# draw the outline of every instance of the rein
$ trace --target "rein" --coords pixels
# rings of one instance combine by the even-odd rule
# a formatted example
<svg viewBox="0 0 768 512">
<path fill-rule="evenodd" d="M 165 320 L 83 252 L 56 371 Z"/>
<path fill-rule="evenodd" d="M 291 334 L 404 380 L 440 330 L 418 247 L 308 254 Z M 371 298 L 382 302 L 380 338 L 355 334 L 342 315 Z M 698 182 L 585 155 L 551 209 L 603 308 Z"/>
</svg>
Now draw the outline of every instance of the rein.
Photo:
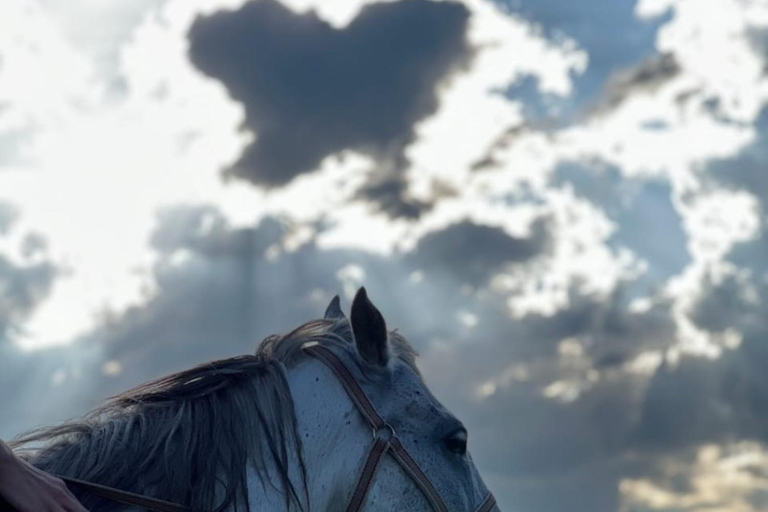
<svg viewBox="0 0 768 512">
<path fill-rule="evenodd" d="M 374 442 L 367 457 L 351 499 L 345 512 L 358 512 L 362 509 L 365 499 L 381 461 L 387 453 L 391 454 L 404 470 L 414 481 L 436 512 L 449 512 L 448 508 L 437 490 L 428 477 L 400 441 L 393 427 L 382 418 L 365 392 L 342 360 L 326 347 L 311 343 L 304 346 L 303 350 L 329 367 L 339 380 L 347 393 L 363 417 L 372 429 Z M 137 505 L 154 512 L 190 512 L 190 507 L 77 479 L 54 474 L 68 484 L 85 489 L 93 494 L 117 502 L 129 505 Z M 497 505 L 494 497 L 490 492 L 473 512 L 489 512 Z"/>
<path fill-rule="evenodd" d="M 190 508 L 183 505 L 138 494 L 74 478 L 53 474 L 66 483 L 76 487 L 80 487 L 87 490 L 92 494 L 120 503 L 139 506 L 154 512 L 189 512 Z"/>
</svg>

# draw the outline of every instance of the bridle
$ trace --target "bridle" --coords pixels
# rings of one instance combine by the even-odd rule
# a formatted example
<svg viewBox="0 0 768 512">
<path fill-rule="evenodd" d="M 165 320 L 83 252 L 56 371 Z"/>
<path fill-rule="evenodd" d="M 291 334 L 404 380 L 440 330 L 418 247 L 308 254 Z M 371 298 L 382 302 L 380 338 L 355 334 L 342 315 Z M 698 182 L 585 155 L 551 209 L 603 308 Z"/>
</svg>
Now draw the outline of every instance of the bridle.
<svg viewBox="0 0 768 512">
<path fill-rule="evenodd" d="M 374 441 L 358 478 L 357 483 L 345 512 L 359 512 L 363 507 L 366 496 L 372 485 L 374 477 L 384 456 L 389 452 L 417 485 L 436 512 L 451 512 L 430 480 L 400 441 L 394 429 L 377 411 L 370 399 L 342 360 L 328 348 L 318 344 L 310 342 L 303 347 L 304 352 L 319 360 L 332 370 L 365 420 L 372 429 Z M 70 484 L 81 487 L 96 495 L 121 503 L 140 506 L 155 512 L 189 512 L 189 508 L 182 505 L 96 484 L 73 478 L 55 475 Z M 494 497 L 490 492 L 473 512 L 489 512 L 497 505 Z"/>
<path fill-rule="evenodd" d="M 327 365 L 339 379 L 345 390 L 373 431 L 374 442 L 358 479 L 356 487 L 346 510 L 348 512 L 357 512 L 361 510 L 366 496 L 381 461 L 386 454 L 390 453 L 417 485 L 436 512 L 450 512 L 437 490 L 424 472 L 402 444 L 393 427 L 382 418 L 367 395 L 342 360 L 329 349 L 321 345 L 316 344 L 304 347 L 304 351 Z M 490 491 L 474 512 L 490 512 L 497 504 Z"/>
</svg>

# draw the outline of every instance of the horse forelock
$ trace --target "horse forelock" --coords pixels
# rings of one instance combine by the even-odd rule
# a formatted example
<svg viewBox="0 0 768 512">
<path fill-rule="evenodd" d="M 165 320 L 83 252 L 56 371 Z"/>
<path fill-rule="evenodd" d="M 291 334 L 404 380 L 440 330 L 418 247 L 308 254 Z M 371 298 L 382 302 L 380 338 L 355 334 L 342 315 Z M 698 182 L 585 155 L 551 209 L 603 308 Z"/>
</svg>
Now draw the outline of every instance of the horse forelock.
<svg viewBox="0 0 768 512">
<path fill-rule="evenodd" d="M 362 368 L 369 368 L 358 354 L 354 348 L 351 326 L 347 318 L 340 318 L 313 320 L 302 325 L 284 335 L 275 335 L 267 337 L 261 342 L 256 351 L 257 356 L 277 359 L 288 365 L 303 357 L 302 348 L 307 342 L 316 342 L 327 346 L 332 345 L 348 349 Z M 395 357 L 409 366 L 420 376 L 420 372 L 416 364 L 418 353 L 408 341 L 396 329 L 388 332 L 388 341 L 390 345 L 390 349 Z"/>
</svg>

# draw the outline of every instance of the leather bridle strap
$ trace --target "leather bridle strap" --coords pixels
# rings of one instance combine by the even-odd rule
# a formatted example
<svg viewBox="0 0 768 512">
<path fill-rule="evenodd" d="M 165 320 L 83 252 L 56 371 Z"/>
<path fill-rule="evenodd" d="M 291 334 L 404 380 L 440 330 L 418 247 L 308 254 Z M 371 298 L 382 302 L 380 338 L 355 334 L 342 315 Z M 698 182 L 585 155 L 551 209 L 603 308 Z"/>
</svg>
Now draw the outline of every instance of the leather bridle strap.
<svg viewBox="0 0 768 512">
<path fill-rule="evenodd" d="M 380 462 L 390 446 L 384 438 L 377 438 L 373 446 L 370 451 L 349 504 L 347 508 L 347 512 L 358 512 L 362 507 L 369 489 L 371 488 L 372 481 Z"/>
<path fill-rule="evenodd" d="M 129 505 L 135 505 L 154 512 L 190 512 L 189 508 L 183 505 L 137 494 L 69 477 L 58 475 L 54 475 L 62 480 L 66 483 L 86 489 L 92 494 L 117 502 Z"/>
<path fill-rule="evenodd" d="M 321 345 L 310 345 L 304 347 L 304 351 L 325 363 L 334 373 L 338 378 L 352 400 L 372 428 L 377 431 L 387 426 L 386 422 L 379 414 L 375 407 L 350 371 L 346 366 L 332 351 Z"/>
<path fill-rule="evenodd" d="M 410 455 L 397 437 L 393 437 L 390 442 L 392 446 L 392 453 L 395 458 L 421 489 L 426 498 L 430 501 L 434 510 L 441 512 L 449 512 L 445 504 L 427 476 L 416 462 Z"/>
<path fill-rule="evenodd" d="M 365 497 L 372 484 L 373 478 L 383 456 L 389 451 L 418 486 L 436 512 L 449 512 L 439 493 L 425 473 L 402 444 L 391 425 L 384 420 L 343 361 L 329 349 L 318 344 L 304 346 L 304 351 L 326 364 L 334 373 L 364 418 L 373 429 L 375 442 L 367 458 L 346 512 L 359 512 L 363 505 Z M 475 512 L 490 512 L 496 505 L 495 499 L 490 492 Z M 387 440 L 381 437 L 380 433 L 388 428 L 391 434 Z"/>
<path fill-rule="evenodd" d="M 489 512 L 496 506 L 496 502 L 495 498 L 493 494 L 489 493 L 486 498 L 481 504 L 475 512 Z"/>
</svg>

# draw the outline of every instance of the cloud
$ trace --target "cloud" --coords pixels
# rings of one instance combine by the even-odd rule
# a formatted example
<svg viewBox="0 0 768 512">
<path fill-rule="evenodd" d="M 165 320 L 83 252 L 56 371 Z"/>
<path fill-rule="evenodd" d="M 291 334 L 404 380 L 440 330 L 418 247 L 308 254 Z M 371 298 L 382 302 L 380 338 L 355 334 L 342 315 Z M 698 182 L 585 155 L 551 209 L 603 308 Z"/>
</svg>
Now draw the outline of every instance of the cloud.
<svg viewBox="0 0 768 512">
<path fill-rule="evenodd" d="M 755 132 L 754 140 L 735 155 L 727 158 L 715 159 L 707 163 L 706 170 L 710 177 L 720 183 L 735 188 L 747 191 L 754 196 L 762 203 L 763 215 L 768 214 L 768 177 L 765 172 L 768 165 L 768 104 L 762 108 L 752 125 Z M 768 55 L 765 61 L 768 62 Z"/>
<path fill-rule="evenodd" d="M 673 53 L 664 53 L 650 56 L 635 66 L 613 73 L 607 83 L 601 99 L 604 108 L 612 108 L 617 106 L 629 96 L 642 92 L 651 92 L 662 84 L 680 74 L 681 69 Z"/>
<path fill-rule="evenodd" d="M 707 445 L 693 452 L 683 461 L 661 456 L 663 463 L 656 481 L 640 478 L 626 479 L 620 484 L 626 506 L 655 510 L 683 510 L 687 511 L 704 510 L 718 512 L 749 512 L 765 509 L 768 504 L 768 497 L 765 492 L 766 482 L 765 470 L 766 454 L 764 446 L 757 443 L 736 442 L 719 445 Z"/>
<path fill-rule="evenodd" d="M 506 265 L 525 262 L 547 250 L 550 242 L 546 220 L 537 220 L 531 228 L 532 234 L 527 238 L 519 238 L 510 235 L 500 228 L 481 225 L 466 221 L 451 225 L 437 232 L 429 233 L 421 239 L 411 255 L 407 257 L 412 262 L 416 270 L 422 270 L 428 278 L 447 278 L 454 279 L 460 284 L 469 284 L 476 288 L 486 285 L 489 279 L 497 273 L 502 272 Z"/>
<path fill-rule="evenodd" d="M 669 454 L 710 444 L 720 444 L 738 441 L 768 441 L 768 381 L 763 370 L 768 361 L 765 339 L 768 335 L 768 324 L 764 321 L 768 314 L 768 288 L 763 281 L 746 279 L 736 273 L 722 278 L 706 277 L 702 293 L 691 314 L 693 321 L 729 347 L 716 359 L 701 357 L 684 357 L 675 363 L 662 366 L 651 381 L 635 434 L 636 444 L 642 450 Z"/>
<path fill-rule="evenodd" d="M 540 221 L 534 225 L 531 237 L 518 239 L 497 228 L 465 222 L 425 236 L 414 252 L 389 258 L 358 250 L 320 250 L 312 238 L 297 248 L 291 248 L 292 224 L 268 218 L 251 228 L 234 228 L 215 207 L 172 207 L 162 212 L 150 242 L 160 257 L 152 270 L 159 291 L 141 307 L 130 308 L 124 315 L 105 315 L 103 328 L 94 339 L 104 336 L 108 357 L 119 361 L 122 366 L 145 368 L 148 375 L 167 367 L 169 360 L 181 366 L 234 351 L 249 350 L 266 335 L 287 330 L 322 313 L 323 302 L 342 289 L 349 295 L 364 280 L 371 289 L 390 290 L 379 295 L 378 301 L 418 325 L 415 334 L 448 335 L 461 323 L 457 316 L 460 311 L 470 309 L 471 297 L 464 296 L 458 291 L 469 282 L 479 288 L 492 274 L 510 263 L 523 263 L 547 248 L 546 222 Z M 443 301 L 444 313 L 420 318 L 409 307 L 420 303 L 421 299 L 406 300 L 396 297 L 414 294 L 413 289 L 423 287 L 412 278 L 421 273 L 439 288 L 452 290 Z M 435 257 L 441 252 L 452 254 L 447 267 Z M 168 353 L 159 358 L 157 351 Z M 501 318 L 506 318 L 502 304 Z"/>
<path fill-rule="evenodd" d="M 551 316 L 531 314 L 517 320 L 488 318 L 492 307 L 484 302 L 478 305 L 480 312 L 478 324 L 468 335 L 472 340 L 450 346 L 435 345 L 424 353 L 423 360 L 439 397 L 450 396 L 449 405 L 465 416 L 469 427 L 471 448 L 492 482 L 496 482 L 505 501 L 524 510 L 553 511 L 562 510 L 566 503 L 570 511 L 619 510 L 618 480 L 632 469 L 623 459 L 632 449 L 631 440 L 648 381 L 655 370 L 653 365 L 641 370 L 637 363 L 652 354 L 660 354 L 675 343 L 674 323 L 665 304 L 659 301 L 647 312 L 629 312 L 618 294 L 604 301 L 578 295 L 571 298 L 571 308 Z M 470 393 L 455 390 L 447 391 L 456 382 L 469 383 Z M 496 423 L 506 425 L 503 429 L 495 428 Z"/>
<path fill-rule="evenodd" d="M 79 50 L 90 57 L 97 72 L 93 75 L 103 82 L 107 93 L 124 93 L 127 86 L 127 80 L 121 68 L 121 49 L 131 38 L 135 30 L 147 16 L 158 13 L 166 0 L 139 0 L 128 3 L 94 3 L 87 0 L 69 0 L 65 2 L 43 1 L 45 10 L 57 24 L 63 36 Z"/>
<path fill-rule="evenodd" d="M 375 178 L 375 182 L 365 185 L 358 193 L 356 197 L 377 204 L 380 210 L 393 217 L 397 217 L 414 219 L 419 217 L 424 211 L 428 210 L 431 204 L 417 199 L 408 197 L 408 185 L 402 176 L 392 175 L 388 175 Z"/>
<path fill-rule="evenodd" d="M 736 244 L 727 257 L 728 267 L 703 275 L 698 295 L 689 312 L 692 322 L 725 348 L 718 358 L 684 356 L 661 366 L 650 382 L 633 436 L 633 445 L 645 461 L 644 478 L 628 479 L 623 485 L 629 503 L 654 503 L 663 510 L 698 510 L 704 508 L 715 510 L 762 510 L 765 506 L 765 496 L 760 490 L 764 485 L 750 462 L 762 456 L 768 437 L 768 384 L 764 370 L 768 357 L 765 341 L 768 336 L 768 286 L 765 280 L 768 270 L 765 260 L 767 238 L 764 229 L 754 239 Z M 664 484 L 673 476 L 685 485 L 681 488 L 670 488 Z M 738 485 L 725 484 L 739 481 Z"/>
<path fill-rule="evenodd" d="M 23 161 L 23 148 L 27 139 L 30 135 L 31 131 L 27 129 L 15 128 L 7 128 L 0 133 L 0 168 L 4 167 L 17 162 Z M 2 62 L 0 59 L 0 76 L 2 76 Z M 0 119 L 3 114 L 1 103 L 0 106 Z"/>
<path fill-rule="evenodd" d="M 56 274 L 55 268 L 49 263 L 38 263 L 25 266 L 17 266 L 4 257 L 0 256 L 0 341 L 6 341 L 14 336 L 23 325 L 35 308 L 49 293 Z"/>
<path fill-rule="evenodd" d="M 222 11 L 196 20 L 189 32 L 191 61 L 203 72 L 222 81 L 232 97 L 241 102 L 246 110 L 245 127 L 256 135 L 256 139 L 225 174 L 268 186 L 284 185 L 300 174 L 315 170 L 323 158 L 346 149 L 351 149 L 395 162 L 393 172 L 399 173 L 407 164 L 403 149 L 415 139 L 415 124 L 438 109 L 437 85 L 455 71 L 468 63 L 471 55 L 466 39 L 469 12 L 462 4 L 448 2 L 437 3 L 419 0 L 367 5 L 347 27 L 337 30 L 313 13 L 295 14 L 275 0 L 262 0 L 247 3 L 239 11 Z M 380 187 L 369 194 L 375 198 L 381 194 Z"/>
<path fill-rule="evenodd" d="M 28 344 L 66 343 L 92 328 L 94 315 L 104 308 L 118 310 L 144 302 L 152 294 L 151 254 L 146 245 L 156 210 L 175 203 L 217 204 L 233 223 L 244 227 L 265 216 L 280 215 L 302 224 L 305 233 L 320 219 L 336 227 L 320 245 L 369 247 L 389 251 L 399 240 L 423 234 L 425 227 L 414 221 L 440 200 L 458 198 L 468 166 L 481 152 L 496 131 L 515 118 L 515 105 L 487 91 L 512 80 L 521 70 L 540 76 L 542 89 L 567 95 L 572 71 L 577 73 L 585 57 L 572 47 L 546 42 L 522 20 L 506 17 L 488 2 L 428 5 L 438 21 L 444 12 L 458 13 L 456 20 L 467 18 L 468 42 L 459 39 L 455 44 L 482 49 L 467 73 L 458 73 L 434 86 L 439 109 L 417 123 L 418 138 L 407 147 L 407 161 L 413 163 L 403 175 L 401 166 L 387 155 L 370 157 L 347 150 L 323 160 L 318 171 L 304 174 L 287 186 L 268 190 L 250 186 L 243 180 L 222 181 L 217 171 L 232 165 L 250 138 L 237 130 L 247 116 L 242 104 L 229 99 L 221 82 L 204 77 L 188 62 L 189 28 L 198 16 L 207 16 L 240 2 L 170 1 L 136 24 L 146 3 L 137 4 L 126 20 L 112 20 L 120 29 L 100 40 L 96 29 L 76 41 L 71 37 L 79 22 L 69 14 L 32 3 L 3 4 L 2 50 L 4 86 L 1 95 L 0 133 L 22 130 L 23 141 L 13 145 L 21 151 L 0 174 L 0 194 L 22 205 L 22 225 L 45 236 L 52 261 L 63 264 L 69 270 L 27 324 Z M 98 63 L 102 50 L 113 55 L 114 46 L 119 44 L 117 70 L 125 79 L 125 87 L 117 96 L 105 91 L 107 69 Z M 331 15 L 339 5 L 324 2 L 316 11 L 332 21 L 334 34 L 352 30 Z M 365 9 L 361 2 L 350 7 L 348 25 Z M 108 17 L 123 13 L 122 8 L 98 11 Z M 446 224 L 441 212 L 427 228 Z M 405 15 L 409 10 L 396 4 L 387 9 Z M 382 235 L 376 238 L 360 236 L 371 228 Z M 385 215 L 370 211 L 371 201 L 381 210 Z M 311 10 L 306 2 L 293 12 Z M 51 76 L 59 87 L 48 87 Z M 29 123 L 35 133 L 23 132 Z M 409 219 L 402 223 L 387 216 Z"/>
<path fill-rule="evenodd" d="M 112 314 L 105 310 L 95 328 L 66 349 L 54 348 L 26 354 L 10 354 L 5 360 L 17 367 L 35 367 L 36 378 L 21 387 L 19 397 L 42 393 L 52 402 L 45 412 L 22 412 L 23 405 L 14 400 L 11 409 L 45 424 L 91 407 L 97 400 L 143 381 L 208 360 L 252 351 L 265 335 L 288 330 L 305 321 L 320 316 L 331 295 L 343 291 L 345 308 L 355 287 L 365 283 L 392 328 L 396 327 L 420 349 L 432 389 L 471 427 L 475 457 L 504 484 L 494 489 L 507 504 L 519 499 L 543 510 L 556 510 L 563 499 L 571 499 L 584 509 L 617 500 L 615 477 L 589 479 L 591 488 L 577 500 L 577 488 L 587 482 L 571 476 L 575 470 L 596 471 L 621 450 L 621 432 L 626 431 L 637 393 L 631 384 L 646 378 L 622 369 L 647 351 L 660 351 L 674 339 L 667 309 L 661 302 L 644 312 L 629 312 L 619 293 L 605 301 L 573 292 L 569 308 L 552 316 L 533 314 L 513 320 L 502 295 L 482 286 L 493 272 L 509 264 L 525 266 L 549 247 L 547 219 L 535 221 L 529 237 L 515 237 L 498 228 L 464 220 L 424 236 L 412 251 L 391 257 L 354 249 L 321 250 L 312 238 L 295 248 L 290 241 L 297 225 L 268 217 L 252 227 L 234 227 L 216 207 L 178 206 L 160 211 L 150 242 L 158 257 L 152 271 L 158 289 L 145 303 Z M 435 255 L 441 251 L 450 252 L 450 272 Z M 525 484 L 533 479 L 549 484 L 537 490 Z M 468 293 L 465 283 L 474 283 L 481 289 Z M 520 366 L 520 375 L 507 369 L 511 362 Z M 489 394 L 477 394 L 491 385 L 496 388 Z M 19 378 L 15 369 L 4 378 Z"/>
<path fill-rule="evenodd" d="M 469 425 L 472 452 L 505 509 L 611 511 L 627 508 L 696 509 L 708 489 L 719 489 L 734 505 L 762 509 L 752 481 L 741 496 L 713 483 L 733 474 L 743 480 L 746 455 L 761 453 L 766 433 L 765 312 L 768 231 L 765 226 L 765 56 L 755 7 L 716 2 L 707 7 L 671 1 L 522 2 L 503 15 L 500 2 L 324 2 L 313 7 L 313 2 L 199 2 L 169 1 L 136 26 L 143 3 L 105 40 L 94 31 L 71 45 L 77 24 L 39 8 L 0 17 L 4 83 L 0 132 L 25 137 L 28 119 L 38 131 L 6 157 L 0 190 L 20 205 L 18 215 L 0 206 L 1 284 L 11 283 L 12 330 L 44 327 L 42 338 L 58 333 L 69 346 L 26 351 L 11 343 L 0 345 L 0 400 L 6 407 L 2 434 L 85 411 L 109 393 L 195 363 L 250 351 L 261 338 L 319 316 L 332 295 L 366 284 L 392 327 L 397 327 L 418 347 L 431 389 Z M 126 86 L 108 101 L 89 85 L 112 73 L 99 59 L 110 54 Z M 297 79 L 307 70 L 290 59 L 310 50 L 331 61 L 314 72 L 324 80 L 314 88 Z M 401 40 L 376 33 L 382 27 L 424 39 L 420 54 L 395 53 Z M 45 277 L 34 265 L 71 264 L 44 300 Z M 390 76 L 400 74 L 415 93 L 414 103 L 401 102 Z M 49 68 L 61 88 L 50 88 L 32 72 Z M 598 116 L 577 116 L 595 105 L 612 105 Z M 221 183 L 218 170 L 228 167 L 238 179 Z M 241 42 L 261 39 L 273 49 L 251 44 L 245 57 Z M 430 30 L 410 29 L 418 14 Z M 55 314 L 30 318 L 54 302 Z M 216 68 L 192 67 L 189 56 Z M 707 455 L 708 443 L 720 446 L 717 456 Z M 505 147 L 487 151 L 504 138 Z M 357 91 L 362 103 L 348 102 Z"/>
<path fill-rule="evenodd" d="M 609 219 L 616 223 L 616 230 L 607 241 L 610 246 L 618 248 L 628 248 L 646 263 L 642 283 L 644 290 L 636 290 L 641 294 L 653 293 L 652 288 L 681 273 L 691 262 L 691 256 L 686 245 L 686 234 L 683 228 L 683 219 L 673 201 L 673 189 L 665 180 L 647 180 L 622 177 L 619 168 L 599 161 L 559 162 L 554 170 L 552 180 L 554 185 L 572 187 L 576 194 L 587 199 L 606 214 Z"/>
<path fill-rule="evenodd" d="M 0 236 L 5 236 L 12 227 L 19 215 L 18 208 L 7 202 L 0 202 Z"/>
<path fill-rule="evenodd" d="M 0 253 L 0 347 L 17 338 L 24 328 L 26 321 L 41 302 L 46 299 L 60 270 L 45 255 L 45 239 L 38 234 L 28 233 L 20 237 L 13 233 L 19 213 L 17 208 L 9 203 L 0 201 L 0 238 L 4 245 L 10 247 Z"/>
<path fill-rule="evenodd" d="M 604 90 L 618 70 L 631 68 L 648 58 L 653 60 L 656 53 L 655 43 L 659 29 L 671 19 L 670 13 L 660 13 L 644 19 L 637 16 L 636 9 L 637 0 L 593 0 L 576 4 L 567 0 L 525 0 L 521 1 L 497 0 L 499 4 L 507 6 L 510 11 L 540 26 L 547 38 L 557 41 L 567 37 L 572 39 L 589 55 L 589 62 L 584 72 L 574 77 L 574 90 L 572 94 L 562 99 L 540 94 L 534 89 L 525 86 L 525 80 L 536 82 L 535 77 L 525 77 L 506 91 L 510 98 L 524 100 L 527 105 L 534 105 L 538 102 L 541 107 L 531 112 L 531 119 L 540 119 L 544 113 L 548 119 L 558 124 L 572 119 L 586 107 L 603 100 Z"/>
<path fill-rule="evenodd" d="M 764 56 L 765 64 L 763 68 L 764 74 L 768 74 L 768 28 L 755 28 L 750 30 L 748 34 L 749 40 L 752 46 L 757 53 Z"/>
</svg>

